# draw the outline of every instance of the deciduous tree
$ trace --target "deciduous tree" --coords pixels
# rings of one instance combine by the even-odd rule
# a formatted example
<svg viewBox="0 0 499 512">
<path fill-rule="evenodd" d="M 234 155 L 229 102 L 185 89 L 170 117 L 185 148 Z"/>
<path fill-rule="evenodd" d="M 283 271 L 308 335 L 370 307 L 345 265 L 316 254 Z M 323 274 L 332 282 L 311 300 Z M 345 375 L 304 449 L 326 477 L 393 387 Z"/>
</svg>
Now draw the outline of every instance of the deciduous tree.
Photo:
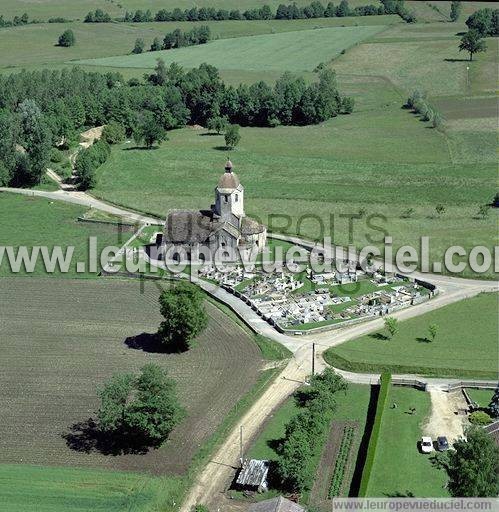
<svg viewBox="0 0 499 512">
<path fill-rule="evenodd" d="M 164 344 L 174 350 L 184 351 L 189 348 L 194 338 L 200 334 L 206 327 L 208 322 L 208 318 L 204 306 L 204 297 L 200 289 L 191 283 L 181 281 L 162 293 L 159 299 L 160 305 L 160 311 L 164 318 L 159 330 L 159 334 Z"/>
<path fill-rule="evenodd" d="M 465 432 L 466 440 L 457 440 L 453 446 L 454 450 L 448 451 L 448 463 L 447 470 L 449 477 L 448 488 L 452 496 L 459 497 L 497 497 L 499 493 L 499 449 L 495 444 L 492 438 L 481 427 L 471 427 Z"/>
<path fill-rule="evenodd" d="M 237 146 L 240 141 L 241 137 L 239 130 L 239 125 L 231 124 L 226 128 L 225 133 L 225 140 L 226 146 L 230 148 L 235 148 L 233 147 Z"/>
<path fill-rule="evenodd" d="M 486 51 L 487 47 L 485 42 L 481 37 L 480 33 L 476 30 L 470 30 L 462 36 L 461 41 L 459 47 L 459 51 L 465 51 L 469 52 L 470 56 L 470 61 L 474 60 L 473 59 L 473 55 L 477 53 Z"/>
</svg>

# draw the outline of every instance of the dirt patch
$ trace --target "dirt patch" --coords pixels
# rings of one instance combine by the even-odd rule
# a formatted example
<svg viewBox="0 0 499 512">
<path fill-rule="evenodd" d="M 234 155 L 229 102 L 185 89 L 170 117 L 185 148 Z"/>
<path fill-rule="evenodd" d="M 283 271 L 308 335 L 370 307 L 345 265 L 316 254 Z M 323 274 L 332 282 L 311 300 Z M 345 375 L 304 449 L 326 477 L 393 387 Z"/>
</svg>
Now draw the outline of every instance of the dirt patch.
<svg viewBox="0 0 499 512">
<path fill-rule="evenodd" d="M 456 411 L 468 407 L 460 390 L 450 393 L 436 389 L 429 389 L 431 400 L 431 413 L 429 418 L 423 429 L 423 434 L 431 436 L 434 439 L 439 436 L 446 436 L 450 444 L 463 435 L 463 417 L 458 415 Z"/>
<path fill-rule="evenodd" d="M 104 126 L 98 126 L 100 127 L 95 127 L 81 133 L 81 140 L 80 145 L 86 148 L 91 146 L 95 141 L 101 138 Z"/>
<path fill-rule="evenodd" d="M 97 467 L 164 474 L 184 472 L 198 449 L 214 431 L 229 411 L 257 380 L 262 363 L 260 350 L 249 336 L 216 307 L 208 303 L 209 324 L 193 349 L 183 354 L 167 354 L 158 352 L 147 342 L 158 327 L 160 320 L 157 301 L 159 292 L 153 283 L 113 279 L 84 280 L 29 278 L 5 278 L 0 281 L 1 308 L 0 317 L 2 347 L 0 408 L 2 415 L 0 426 L 0 462 Z M 136 372 L 145 364 L 150 362 L 161 364 L 177 382 L 180 397 L 188 415 L 163 447 L 142 454 L 106 455 L 92 442 L 89 418 L 94 418 L 98 403 L 96 388 L 115 372 Z"/>
</svg>

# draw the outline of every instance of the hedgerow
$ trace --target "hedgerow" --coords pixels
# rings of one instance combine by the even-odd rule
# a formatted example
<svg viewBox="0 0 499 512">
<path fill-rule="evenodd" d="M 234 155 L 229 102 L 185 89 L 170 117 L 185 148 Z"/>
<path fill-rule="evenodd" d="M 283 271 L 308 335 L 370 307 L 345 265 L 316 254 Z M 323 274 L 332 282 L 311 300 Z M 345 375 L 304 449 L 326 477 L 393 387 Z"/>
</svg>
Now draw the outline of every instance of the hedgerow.
<svg viewBox="0 0 499 512">
<path fill-rule="evenodd" d="M 370 439 L 365 463 L 362 475 L 359 492 L 359 497 L 366 497 L 367 489 L 376 453 L 376 449 L 380 433 L 383 414 L 384 412 L 390 386 L 391 382 L 391 374 L 383 373 L 381 376 L 381 382 L 376 409 L 374 423 Z"/>
</svg>

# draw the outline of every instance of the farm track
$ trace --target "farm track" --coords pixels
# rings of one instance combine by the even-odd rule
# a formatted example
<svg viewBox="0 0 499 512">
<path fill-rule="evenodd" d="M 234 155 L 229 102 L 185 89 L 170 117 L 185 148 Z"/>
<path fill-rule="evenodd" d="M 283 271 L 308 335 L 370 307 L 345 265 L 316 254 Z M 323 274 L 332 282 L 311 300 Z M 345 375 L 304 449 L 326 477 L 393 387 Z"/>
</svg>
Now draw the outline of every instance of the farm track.
<svg viewBox="0 0 499 512">
<path fill-rule="evenodd" d="M 210 322 L 195 348 L 184 354 L 155 353 L 146 334 L 138 338 L 137 348 L 129 348 L 124 341 L 143 333 L 154 333 L 160 320 L 157 303 L 158 291 L 152 283 L 146 283 L 142 294 L 138 282 L 113 279 L 89 280 L 62 280 L 5 278 L 0 280 L 2 297 L 9 297 L 9 301 L 2 301 L 0 313 L 2 352 L 1 394 L 0 449 L 2 463 L 83 466 L 161 474 L 181 474 L 188 468 L 193 456 L 237 402 L 256 382 L 263 365 L 259 349 L 246 332 L 213 305 L 207 303 Z M 84 423 L 95 414 L 98 403 L 96 388 L 115 372 L 136 372 L 149 361 L 162 365 L 177 382 L 181 401 L 189 414 L 162 448 L 142 455 L 130 453 L 118 457 L 103 455 L 86 436 L 75 430 L 70 440 L 81 450 L 69 449 L 63 436 L 68 435 L 73 424 Z"/>
</svg>

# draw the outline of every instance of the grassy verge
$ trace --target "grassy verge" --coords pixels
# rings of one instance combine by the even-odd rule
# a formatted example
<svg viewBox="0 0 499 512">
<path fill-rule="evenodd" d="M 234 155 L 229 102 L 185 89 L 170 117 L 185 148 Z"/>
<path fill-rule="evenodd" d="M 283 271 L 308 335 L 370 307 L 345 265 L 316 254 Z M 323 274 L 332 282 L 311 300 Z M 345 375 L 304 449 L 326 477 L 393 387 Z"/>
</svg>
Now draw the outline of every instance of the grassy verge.
<svg viewBox="0 0 499 512">
<path fill-rule="evenodd" d="M 374 461 L 382 422 L 383 415 L 386 405 L 391 379 L 391 375 L 386 373 L 381 376 L 381 385 L 376 408 L 376 412 L 372 431 L 365 463 L 362 475 L 359 492 L 359 497 L 364 497 L 367 495 L 367 491 Z"/>
</svg>

